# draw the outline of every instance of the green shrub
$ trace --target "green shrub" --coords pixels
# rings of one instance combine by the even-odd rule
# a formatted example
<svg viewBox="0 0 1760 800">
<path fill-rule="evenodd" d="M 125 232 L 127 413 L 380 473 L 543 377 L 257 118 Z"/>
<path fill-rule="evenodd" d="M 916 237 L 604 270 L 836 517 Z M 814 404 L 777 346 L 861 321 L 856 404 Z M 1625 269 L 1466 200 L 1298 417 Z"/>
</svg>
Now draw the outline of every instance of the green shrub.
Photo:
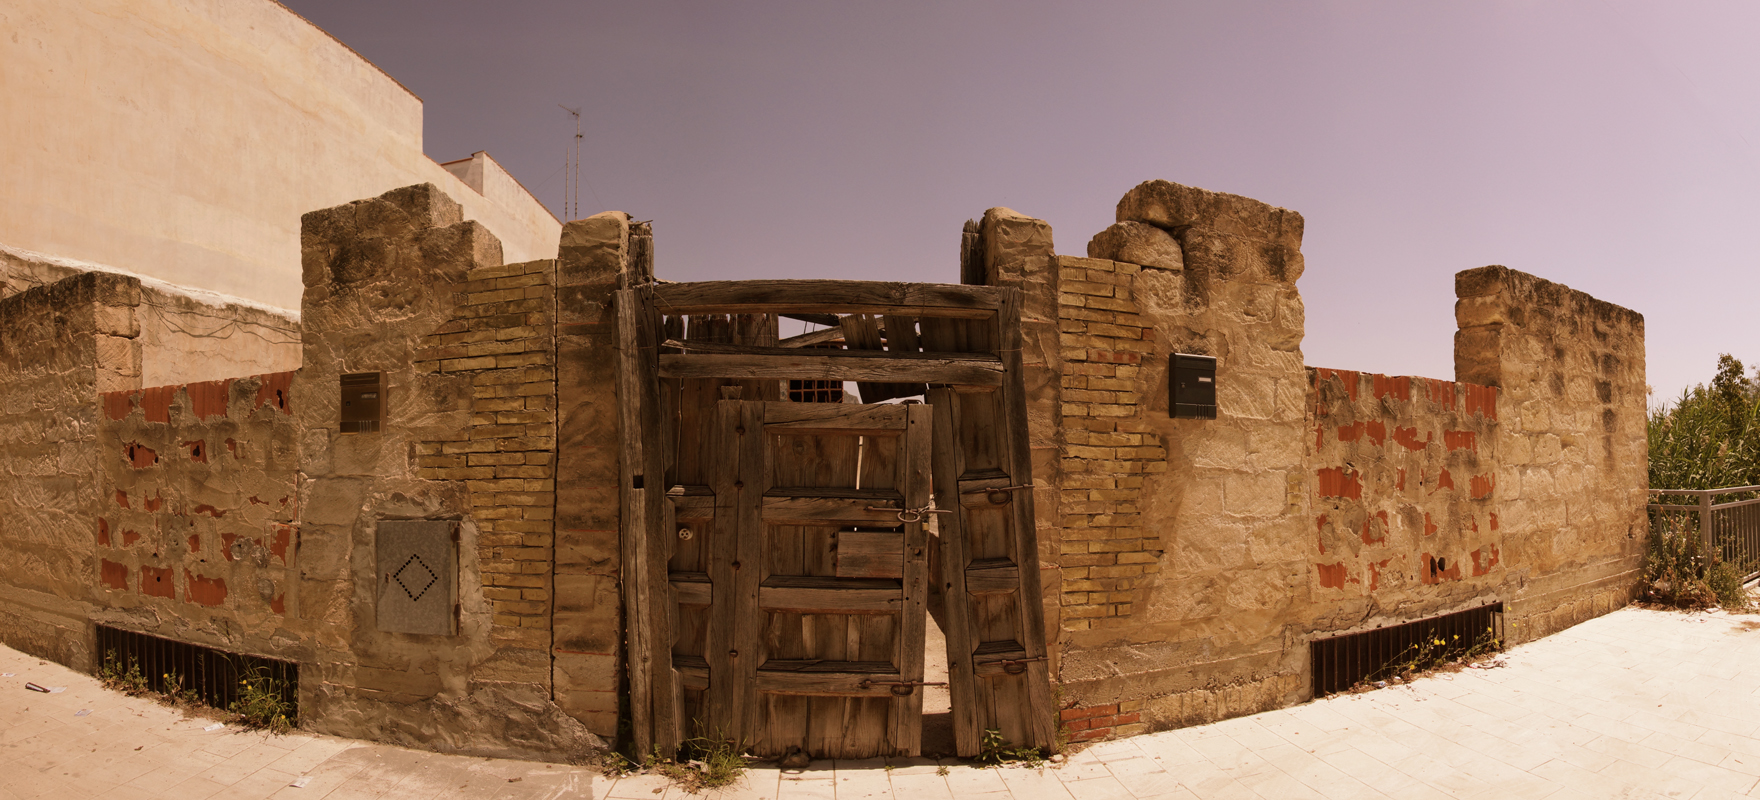
<svg viewBox="0 0 1760 800">
<path fill-rule="evenodd" d="M 1720 606 L 1732 609 L 1746 609 L 1751 604 L 1742 586 L 1741 575 L 1732 565 L 1722 561 L 1715 552 L 1708 552 L 1699 533 L 1694 527 L 1677 518 L 1653 526 L 1646 548 L 1641 589 L 1643 600 L 1667 606 L 1692 609 Z"/>
</svg>

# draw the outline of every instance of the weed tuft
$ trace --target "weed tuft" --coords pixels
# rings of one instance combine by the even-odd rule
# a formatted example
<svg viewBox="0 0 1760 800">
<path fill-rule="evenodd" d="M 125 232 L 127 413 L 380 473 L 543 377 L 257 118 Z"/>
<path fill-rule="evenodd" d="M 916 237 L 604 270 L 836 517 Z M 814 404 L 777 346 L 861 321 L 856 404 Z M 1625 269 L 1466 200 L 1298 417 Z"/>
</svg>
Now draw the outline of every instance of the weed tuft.
<svg viewBox="0 0 1760 800">
<path fill-rule="evenodd" d="M 977 759 L 980 763 L 992 766 L 1000 766 L 1008 764 L 1018 764 L 1029 767 L 1036 768 L 1043 765 L 1047 760 L 1046 754 L 1038 748 L 1014 745 L 1007 741 L 998 729 L 991 728 L 983 732 Z"/>
<path fill-rule="evenodd" d="M 291 730 L 297 722 L 292 718 L 293 710 L 283 698 L 284 683 L 269 676 L 260 669 L 252 669 L 241 678 L 238 699 L 232 703 L 228 709 L 233 715 L 236 722 L 246 727 L 267 730 L 272 733 L 283 734 Z"/>
<path fill-rule="evenodd" d="M 666 757 L 657 750 L 637 761 L 620 753 L 607 753 L 599 768 L 609 777 L 646 772 L 664 776 L 689 794 L 726 787 L 738 781 L 748 767 L 748 763 L 740 747 L 728 740 L 705 737 L 697 737 L 681 743 L 677 758 Z"/>
</svg>

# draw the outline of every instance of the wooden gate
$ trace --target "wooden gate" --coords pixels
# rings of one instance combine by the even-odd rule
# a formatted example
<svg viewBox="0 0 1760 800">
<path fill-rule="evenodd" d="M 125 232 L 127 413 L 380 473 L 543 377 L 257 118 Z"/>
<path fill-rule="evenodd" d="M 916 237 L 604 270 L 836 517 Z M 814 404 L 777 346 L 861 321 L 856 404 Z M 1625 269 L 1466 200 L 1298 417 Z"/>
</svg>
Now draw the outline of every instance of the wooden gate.
<svg viewBox="0 0 1760 800">
<path fill-rule="evenodd" d="M 927 548 L 924 520 L 930 509 L 931 409 L 921 405 L 855 405 L 722 401 L 718 410 L 722 458 L 713 486 L 716 500 L 710 537 L 706 707 L 700 720 L 707 735 L 742 742 L 757 756 L 778 756 L 795 747 L 819 757 L 857 758 L 917 754 L 920 747 Z"/>
<path fill-rule="evenodd" d="M 1040 594 L 1020 356 L 1018 291 L 988 287 L 824 281 L 751 281 L 661 285 L 618 291 L 622 457 L 623 552 L 631 719 L 636 747 L 670 752 L 692 735 L 731 740 L 759 755 L 775 756 L 795 746 L 818 758 L 916 754 L 920 748 L 925 604 L 932 579 L 944 599 L 955 743 L 960 755 L 977 755 L 987 729 L 1014 745 L 1050 747 L 1055 731 Z M 858 381 L 868 398 L 924 392 L 928 405 L 783 402 L 781 385 L 788 381 Z M 830 324 L 830 329 L 778 340 L 779 316 Z M 929 575 L 930 540 L 924 522 L 933 513 L 940 523 L 941 571 Z"/>
</svg>

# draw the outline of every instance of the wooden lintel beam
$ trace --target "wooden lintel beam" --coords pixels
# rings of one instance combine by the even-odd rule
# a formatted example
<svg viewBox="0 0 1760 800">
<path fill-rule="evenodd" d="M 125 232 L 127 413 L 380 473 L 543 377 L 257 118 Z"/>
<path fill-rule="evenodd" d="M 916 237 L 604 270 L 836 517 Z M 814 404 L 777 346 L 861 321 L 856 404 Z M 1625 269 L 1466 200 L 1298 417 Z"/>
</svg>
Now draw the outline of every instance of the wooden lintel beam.
<svg viewBox="0 0 1760 800">
<path fill-rule="evenodd" d="M 935 284 L 818 280 L 752 280 L 744 281 L 709 281 L 654 286 L 656 306 L 665 314 L 687 314 L 777 313 L 790 315 L 813 314 L 861 314 L 989 319 L 1002 307 L 1002 293 L 993 287 Z"/>
<path fill-rule="evenodd" d="M 860 354 L 856 351 L 835 351 L 822 355 L 799 349 L 787 349 L 785 355 L 733 354 L 659 354 L 659 375 L 664 378 L 728 378 L 923 383 L 993 387 L 1001 386 L 1005 378 L 1002 363 L 993 356 L 973 354 L 914 354 L 910 357 L 883 351 L 872 351 Z"/>
</svg>

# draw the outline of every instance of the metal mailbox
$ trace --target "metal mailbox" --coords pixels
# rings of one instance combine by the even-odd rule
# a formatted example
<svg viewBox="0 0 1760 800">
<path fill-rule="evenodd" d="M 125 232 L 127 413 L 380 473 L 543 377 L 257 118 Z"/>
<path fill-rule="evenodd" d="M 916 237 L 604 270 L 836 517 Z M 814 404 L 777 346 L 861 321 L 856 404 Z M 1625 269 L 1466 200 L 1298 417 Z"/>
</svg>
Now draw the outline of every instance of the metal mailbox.
<svg viewBox="0 0 1760 800">
<path fill-rule="evenodd" d="M 385 401 L 384 372 L 343 374 L 340 378 L 341 403 L 340 408 L 340 433 L 368 433 L 382 430 L 386 405 Z"/>
<path fill-rule="evenodd" d="M 1174 418 L 1216 419 L 1216 357 L 1174 353 L 1170 358 L 1169 372 L 1169 415 Z"/>
</svg>

